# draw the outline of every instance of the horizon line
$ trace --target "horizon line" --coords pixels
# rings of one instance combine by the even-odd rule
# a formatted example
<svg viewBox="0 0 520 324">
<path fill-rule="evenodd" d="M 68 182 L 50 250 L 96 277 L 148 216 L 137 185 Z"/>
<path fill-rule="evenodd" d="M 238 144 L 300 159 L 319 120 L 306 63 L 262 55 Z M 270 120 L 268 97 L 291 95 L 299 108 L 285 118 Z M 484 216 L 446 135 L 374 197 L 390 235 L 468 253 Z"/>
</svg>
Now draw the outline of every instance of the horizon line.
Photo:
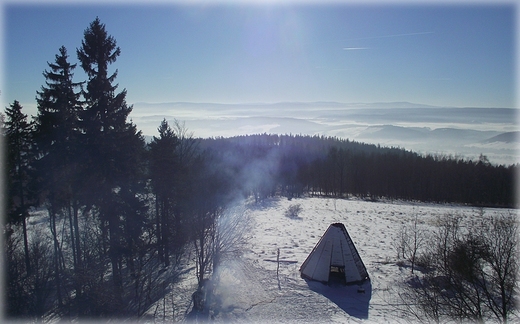
<svg viewBox="0 0 520 324">
<path fill-rule="evenodd" d="M 320 100 L 316 101 L 289 101 L 253 102 L 255 101 L 247 102 L 226 102 L 194 101 L 163 101 L 159 102 L 137 101 L 128 104 L 130 105 L 141 104 L 157 105 L 168 104 L 182 104 L 205 105 L 220 105 L 224 106 L 253 105 L 264 105 L 295 104 L 307 105 L 312 104 L 325 104 L 346 105 L 370 108 L 370 105 L 389 105 L 393 104 L 400 105 L 406 105 L 411 107 L 388 107 L 391 108 L 459 108 L 464 109 L 464 108 L 487 109 L 515 109 L 519 111 L 520 107 L 483 106 L 450 106 L 442 105 L 444 106 L 427 104 L 405 101 L 387 101 L 365 102 L 353 102 L 331 101 Z M 375 108 L 382 108 L 380 107 L 372 107 Z M 414 105 L 419 107 L 413 107 Z"/>
</svg>

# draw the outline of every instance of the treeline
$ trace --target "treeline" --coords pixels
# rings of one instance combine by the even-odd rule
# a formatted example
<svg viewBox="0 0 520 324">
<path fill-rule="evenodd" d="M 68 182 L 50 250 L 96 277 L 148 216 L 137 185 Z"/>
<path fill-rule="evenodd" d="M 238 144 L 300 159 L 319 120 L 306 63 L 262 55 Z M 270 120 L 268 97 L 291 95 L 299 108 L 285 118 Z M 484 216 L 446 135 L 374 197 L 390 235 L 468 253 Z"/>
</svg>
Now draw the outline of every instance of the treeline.
<svg viewBox="0 0 520 324">
<path fill-rule="evenodd" d="M 383 147 L 330 137 L 291 135 L 272 135 L 264 134 L 223 138 L 203 139 L 201 145 L 214 153 L 223 166 L 221 168 L 239 180 L 237 186 L 245 190 L 245 194 L 251 194 L 259 198 L 280 194 L 292 197 L 304 194 L 344 197 L 354 196 L 366 199 L 397 199 L 447 203 L 459 203 L 477 206 L 512 207 L 515 205 L 515 175 L 519 166 L 492 165 L 482 154 L 478 162 L 449 156 L 425 156 L 398 148 Z"/>
<path fill-rule="evenodd" d="M 252 196 L 258 201 L 274 195 L 297 197 L 305 194 L 344 197 L 407 199 L 500 206 L 514 206 L 514 174 L 517 167 L 492 166 L 483 158 L 477 162 L 448 158 L 425 157 L 397 148 L 386 148 L 329 137 L 283 135 L 257 135 L 228 138 L 195 139 L 179 121 L 171 125 L 165 120 L 158 126 L 158 134 L 149 144 L 128 117 L 132 109 L 126 102 L 126 90 L 119 91 L 116 83 L 117 71 L 110 68 L 120 54 L 115 39 L 107 33 L 105 26 L 97 18 L 86 28 L 81 46 L 76 50 L 77 59 L 87 78 L 79 83 L 73 80 L 76 64 L 70 63 L 66 47 L 61 47 L 47 70 L 43 72 L 44 84 L 36 94 L 38 113 L 30 120 L 17 100 L 6 108 L 1 130 L 6 146 L 6 221 L 4 225 L 4 246 L 6 302 L 5 312 L 8 317 L 55 320 L 100 317 L 140 317 L 167 290 L 181 261 L 195 266 L 198 286 L 194 299 L 195 309 L 203 308 L 204 303 L 200 293 L 216 267 L 230 253 L 240 251 L 229 245 L 240 243 L 241 216 L 227 222 L 227 231 L 219 227 L 234 200 Z M 43 213 L 48 224 L 31 225 L 30 221 Z"/>
</svg>

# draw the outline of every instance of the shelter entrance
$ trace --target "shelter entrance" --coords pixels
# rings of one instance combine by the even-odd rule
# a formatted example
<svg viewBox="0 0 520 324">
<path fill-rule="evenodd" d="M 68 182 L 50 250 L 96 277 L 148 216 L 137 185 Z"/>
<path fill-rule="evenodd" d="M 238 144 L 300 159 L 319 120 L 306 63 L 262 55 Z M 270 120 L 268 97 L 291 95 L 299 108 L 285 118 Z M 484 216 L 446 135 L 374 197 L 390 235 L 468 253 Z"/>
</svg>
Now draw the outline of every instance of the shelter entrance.
<svg viewBox="0 0 520 324">
<path fill-rule="evenodd" d="M 332 285 L 346 285 L 345 268 L 344 266 L 336 266 L 332 265 L 330 266 L 329 279 L 329 284 Z"/>
</svg>

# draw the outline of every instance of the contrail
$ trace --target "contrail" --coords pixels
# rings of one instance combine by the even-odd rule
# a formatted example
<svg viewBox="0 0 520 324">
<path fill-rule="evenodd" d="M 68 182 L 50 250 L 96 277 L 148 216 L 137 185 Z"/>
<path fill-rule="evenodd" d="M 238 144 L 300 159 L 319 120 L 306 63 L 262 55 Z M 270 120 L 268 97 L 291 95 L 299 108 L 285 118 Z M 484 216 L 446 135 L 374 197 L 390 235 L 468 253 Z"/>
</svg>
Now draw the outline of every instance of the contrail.
<svg viewBox="0 0 520 324">
<path fill-rule="evenodd" d="M 424 35 L 431 34 L 435 33 L 430 31 L 431 32 L 421 32 L 409 33 L 395 34 L 378 36 L 366 37 L 354 38 L 344 39 L 347 40 L 357 40 L 368 39 L 387 38 L 398 37 L 409 36 Z"/>
<path fill-rule="evenodd" d="M 334 40 L 328 40 L 320 41 L 314 44 L 335 43 L 356 40 L 378 39 L 385 38 L 404 37 L 407 36 L 415 36 L 432 34 L 436 33 L 432 31 L 427 31 L 425 32 L 417 32 L 409 33 L 393 34 L 387 35 L 373 36 L 365 37 L 349 38 Z"/>
</svg>

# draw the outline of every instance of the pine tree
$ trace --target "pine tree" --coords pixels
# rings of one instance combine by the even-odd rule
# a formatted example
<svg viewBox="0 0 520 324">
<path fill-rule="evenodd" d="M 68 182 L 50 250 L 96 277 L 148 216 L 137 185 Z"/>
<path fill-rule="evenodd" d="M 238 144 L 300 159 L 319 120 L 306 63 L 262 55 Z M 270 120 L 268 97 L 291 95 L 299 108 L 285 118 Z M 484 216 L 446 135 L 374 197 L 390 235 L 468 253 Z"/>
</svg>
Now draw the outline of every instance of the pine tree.
<svg viewBox="0 0 520 324">
<path fill-rule="evenodd" d="M 30 189 L 33 156 L 32 151 L 32 123 L 28 122 L 27 115 L 23 114 L 22 107 L 16 99 L 5 111 L 6 118 L 5 123 L 5 131 L 7 151 L 7 201 L 8 223 L 22 223 L 23 231 L 26 272 L 30 273 L 30 261 L 26 220 L 31 202 L 31 198 L 34 199 Z"/>
<path fill-rule="evenodd" d="M 120 218 L 129 217 L 135 217 L 139 215 L 123 215 L 121 205 L 125 203 L 124 197 L 136 197 L 127 192 L 135 189 L 134 185 L 138 180 L 141 169 L 141 156 L 144 145 L 144 140 L 133 123 L 127 122 L 127 118 L 132 109 L 126 102 L 126 89 L 116 94 L 117 86 L 113 84 L 117 74 L 117 70 L 109 76 L 109 65 L 115 62 L 120 53 L 120 49 L 113 37 L 108 35 L 104 25 L 97 17 L 85 31 L 81 48 L 76 51 L 81 66 L 88 76 L 86 88 L 83 93 L 86 103 L 86 108 L 81 117 L 81 126 L 84 134 L 82 142 L 88 167 L 85 180 L 88 187 L 90 203 L 95 206 L 102 224 L 107 224 L 107 230 L 103 229 L 108 240 L 108 251 L 112 269 L 115 303 L 121 303 L 122 293 L 122 278 L 121 265 L 123 246 L 122 228 L 125 222 Z"/>
</svg>

